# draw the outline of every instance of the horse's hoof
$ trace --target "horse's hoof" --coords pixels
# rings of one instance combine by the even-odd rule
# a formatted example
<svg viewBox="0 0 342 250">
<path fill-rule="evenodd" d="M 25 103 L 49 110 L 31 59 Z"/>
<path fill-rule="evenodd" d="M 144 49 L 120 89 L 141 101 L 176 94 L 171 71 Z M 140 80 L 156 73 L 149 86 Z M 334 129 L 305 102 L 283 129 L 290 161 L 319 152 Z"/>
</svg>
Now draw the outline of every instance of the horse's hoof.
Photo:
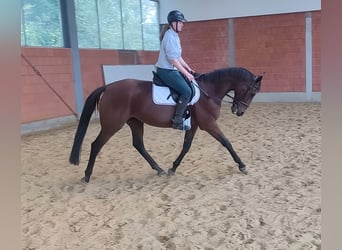
<svg viewBox="0 0 342 250">
<path fill-rule="evenodd" d="M 170 176 L 173 176 L 175 173 L 172 169 L 168 169 L 168 174 L 166 175 Z"/>
<path fill-rule="evenodd" d="M 243 168 L 239 168 L 240 172 L 246 175 L 248 174 L 248 172 L 246 168 L 247 167 L 241 167 Z"/>
<path fill-rule="evenodd" d="M 157 175 L 160 176 L 166 175 L 166 172 L 163 170 L 159 171 L 158 171 Z"/>
<path fill-rule="evenodd" d="M 87 177 L 83 177 L 81 180 L 81 182 L 86 184 L 89 183 L 89 179 L 91 178 Z"/>
</svg>

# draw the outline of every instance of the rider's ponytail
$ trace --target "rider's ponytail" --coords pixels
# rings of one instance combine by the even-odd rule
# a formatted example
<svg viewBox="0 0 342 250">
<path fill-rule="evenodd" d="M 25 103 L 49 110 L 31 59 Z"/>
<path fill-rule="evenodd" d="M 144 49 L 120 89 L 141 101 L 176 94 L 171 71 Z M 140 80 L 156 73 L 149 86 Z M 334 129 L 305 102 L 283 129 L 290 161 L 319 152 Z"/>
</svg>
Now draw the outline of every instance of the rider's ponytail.
<svg viewBox="0 0 342 250">
<path fill-rule="evenodd" d="M 169 26 L 170 25 L 166 24 L 162 26 L 161 29 L 160 33 L 160 37 L 159 38 L 161 42 L 163 38 L 165 33 L 169 28 Z"/>
</svg>

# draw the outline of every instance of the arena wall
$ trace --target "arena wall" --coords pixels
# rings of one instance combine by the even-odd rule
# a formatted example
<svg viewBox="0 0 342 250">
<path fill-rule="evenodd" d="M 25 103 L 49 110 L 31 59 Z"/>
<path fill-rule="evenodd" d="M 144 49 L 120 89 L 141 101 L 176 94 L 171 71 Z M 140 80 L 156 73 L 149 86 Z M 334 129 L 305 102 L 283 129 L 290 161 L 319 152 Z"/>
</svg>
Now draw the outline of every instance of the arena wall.
<svg viewBox="0 0 342 250">
<path fill-rule="evenodd" d="M 294 13 L 231 18 L 187 22 L 182 33 L 181 33 L 183 56 L 197 72 L 207 72 L 218 68 L 230 66 L 243 66 L 258 74 L 265 73 L 260 95 L 270 93 L 303 94 L 307 86 L 307 34 L 306 18 L 310 14 L 311 21 L 310 30 L 312 46 L 311 54 L 312 58 L 312 92 L 319 94 L 321 90 L 320 71 L 321 66 L 320 47 L 320 11 Z M 73 116 L 73 112 L 68 108 L 36 73 L 22 57 L 21 72 L 22 83 L 21 104 L 21 120 L 23 124 L 46 120 Z M 71 51 L 67 48 L 56 48 L 22 47 L 22 54 L 39 72 L 42 76 L 58 93 L 71 108 L 75 110 L 75 99 L 72 69 Z M 130 51 L 87 49 L 81 49 L 80 54 L 84 100 L 93 89 L 104 84 L 102 65 L 127 65 L 154 64 L 158 56 L 158 51 Z"/>
</svg>

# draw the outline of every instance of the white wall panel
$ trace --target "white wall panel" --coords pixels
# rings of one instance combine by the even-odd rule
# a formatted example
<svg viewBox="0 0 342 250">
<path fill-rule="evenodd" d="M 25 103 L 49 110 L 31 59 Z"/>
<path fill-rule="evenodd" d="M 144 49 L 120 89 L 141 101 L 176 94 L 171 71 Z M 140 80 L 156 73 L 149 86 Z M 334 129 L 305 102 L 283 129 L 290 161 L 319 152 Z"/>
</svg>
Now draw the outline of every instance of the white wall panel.
<svg viewBox="0 0 342 250">
<path fill-rule="evenodd" d="M 206 0 L 160 0 L 160 19 L 161 23 L 166 23 L 166 17 L 169 11 L 176 9 L 181 10 L 189 21 L 196 21 L 216 19 L 249 16 L 254 16 L 274 14 L 289 13 L 312 11 L 321 10 L 321 0 L 247 0 L 212 0 L 208 1 Z"/>
</svg>

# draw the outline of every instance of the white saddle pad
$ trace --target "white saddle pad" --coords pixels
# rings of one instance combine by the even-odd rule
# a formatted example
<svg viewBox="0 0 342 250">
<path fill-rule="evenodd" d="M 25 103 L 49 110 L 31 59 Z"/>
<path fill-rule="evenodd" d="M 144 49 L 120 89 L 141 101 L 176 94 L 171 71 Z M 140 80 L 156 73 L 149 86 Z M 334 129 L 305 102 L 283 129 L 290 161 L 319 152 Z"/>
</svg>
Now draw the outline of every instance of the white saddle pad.
<svg viewBox="0 0 342 250">
<path fill-rule="evenodd" d="M 172 97 L 170 95 L 170 90 L 168 87 L 164 87 L 158 86 L 153 83 L 152 86 L 152 93 L 153 101 L 155 104 L 164 105 L 174 105 L 176 104 Z M 192 105 L 194 104 L 199 100 L 200 96 L 200 90 L 197 86 L 197 84 L 194 84 L 195 88 L 195 94 L 194 96 L 188 105 Z"/>
</svg>

